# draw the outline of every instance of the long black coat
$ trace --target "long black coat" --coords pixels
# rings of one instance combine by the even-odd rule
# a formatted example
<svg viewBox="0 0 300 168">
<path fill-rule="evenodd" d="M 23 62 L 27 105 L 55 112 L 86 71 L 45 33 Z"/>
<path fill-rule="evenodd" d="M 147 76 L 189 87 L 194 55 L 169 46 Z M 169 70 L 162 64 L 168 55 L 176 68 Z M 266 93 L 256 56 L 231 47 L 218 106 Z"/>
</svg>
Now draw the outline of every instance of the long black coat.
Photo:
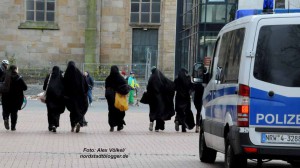
<svg viewBox="0 0 300 168">
<path fill-rule="evenodd" d="M 65 72 L 64 79 L 65 100 L 67 109 L 70 111 L 71 126 L 74 127 L 78 122 L 82 127 L 83 125 L 83 118 L 88 109 L 88 102 L 87 98 L 88 86 L 86 80 L 83 75 L 78 68 L 75 67 L 75 63 L 71 61 L 70 61 L 67 68 Z"/>
<path fill-rule="evenodd" d="M 183 126 L 188 126 L 189 129 L 192 129 L 195 125 L 194 118 L 193 114 L 191 110 L 191 104 L 190 91 L 192 88 L 191 78 L 189 75 L 185 75 L 187 74 L 187 70 L 183 69 L 181 69 L 178 74 L 178 76 L 175 80 L 176 90 L 175 104 L 176 116 L 176 120 L 180 121 L 179 122 L 179 124 L 186 124 Z"/>
<path fill-rule="evenodd" d="M 150 112 L 149 116 L 151 120 L 170 120 L 172 116 L 174 116 L 175 113 L 174 108 L 173 97 L 174 99 L 175 87 L 174 82 L 173 82 L 164 76 L 158 69 L 154 69 L 150 78 L 149 79 L 147 87 L 147 91 L 149 102 Z"/>
<path fill-rule="evenodd" d="M 50 82 L 49 79 L 50 75 L 47 75 L 46 79 L 44 81 L 43 90 L 46 90 L 48 82 L 49 80 L 49 83 L 47 91 L 47 96 L 46 103 L 48 111 L 49 112 L 57 114 L 59 114 L 63 113 L 65 109 L 64 92 L 63 77 L 60 70 L 56 65 L 52 70 Z"/>
<path fill-rule="evenodd" d="M 7 93 L 3 93 L 2 96 L 2 102 L 3 110 L 9 112 L 16 111 L 20 110 L 24 100 L 24 95 L 23 91 L 27 90 L 27 86 L 24 81 L 22 77 L 17 74 L 16 72 L 12 72 L 11 76 L 10 87 L 9 91 Z"/>
<path fill-rule="evenodd" d="M 120 75 L 119 70 L 117 66 L 112 66 L 111 68 L 110 75 L 106 78 L 105 83 L 105 96 L 107 100 L 108 105 L 109 117 L 109 125 L 112 127 L 117 126 L 121 126 L 126 125 L 124 119 L 125 115 L 125 111 L 121 111 L 114 106 L 115 100 L 115 93 L 117 92 L 124 95 L 128 94 L 128 93 L 130 90 L 129 86 L 127 84 L 126 80 Z"/>
</svg>

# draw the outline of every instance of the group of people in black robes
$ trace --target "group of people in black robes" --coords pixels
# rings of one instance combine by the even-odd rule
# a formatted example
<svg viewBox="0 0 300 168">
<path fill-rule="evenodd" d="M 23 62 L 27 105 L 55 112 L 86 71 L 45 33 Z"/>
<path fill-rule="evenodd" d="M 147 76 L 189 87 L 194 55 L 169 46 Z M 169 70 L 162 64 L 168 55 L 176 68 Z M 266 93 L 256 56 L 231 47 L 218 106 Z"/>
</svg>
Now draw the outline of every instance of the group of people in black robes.
<svg viewBox="0 0 300 168">
<path fill-rule="evenodd" d="M 88 109 L 88 101 L 87 97 L 88 87 L 85 77 L 81 72 L 75 65 L 75 62 L 71 61 L 67 64 L 67 68 L 63 77 L 62 72 L 58 66 L 54 66 L 51 73 L 45 79 L 43 88 L 46 92 L 47 97 L 46 102 L 47 109 L 48 113 L 48 130 L 51 131 L 56 132 L 56 128 L 59 127 L 59 119 L 61 114 L 64 113 L 66 107 L 70 111 L 70 115 L 71 131 L 72 132 L 76 131 L 77 133 L 81 130 L 79 129 L 84 126 L 85 122 L 84 116 Z"/>
<path fill-rule="evenodd" d="M 174 82 L 169 79 L 159 70 L 155 66 L 151 70 L 152 73 L 148 82 L 146 96 L 146 104 L 149 104 L 150 111 L 149 116 L 150 121 L 149 130 L 153 131 L 155 121 L 155 131 L 165 130 L 165 121 L 170 120 L 174 116 L 176 110 L 175 123 L 175 130 L 179 132 L 179 126 L 182 126 L 182 132 L 186 132 L 186 128 L 192 130 L 195 126 L 194 117 L 191 108 L 191 103 L 190 92 L 193 87 L 195 91 L 195 97 L 194 101 L 197 111 L 196 122 L 197 128 L 199 125 L 199 121 L 202 103 L 203 86 L 193 85 L 187 70 L 183 69 L 180 70 L 177 77 Z M 64 113 L 66 107 L 70 112 L 71 131 L 79 132 L 80 128 L 84 126 L 86 122 L 84 116 L 88 109 L 88 85 L 85 77 L 75 65 L 75 62 L 70 61 L 63 76 L 59 66 L 54 66 L 51 72 L 45 79 L 43 88 L 46 92 L 47 97 L 46 101 L 48 121 L 48 130 L 54 133 L 59 125 L 60 114 Z M 3 116 L 5 128 L 9 130 L 9 115 L 11 118 L 11 127 L 12 131 L 16 130 L 17 117 L 17 113 L 21 108 L 24 97 L 23 91 L 27 89 L 27 86 L 22 78 L 18 73 L 18 67 L 11 65 L 6 74 L 10 87 L 9 92 L 2 94 Z M 115 107 L 115 96 L 117 92 L 122 95 L 126 95 L 130 92 L 130 87 L 124 78 L 120 73 L 118 67 L 114 65 L 111 68 L 109 76 L 105 79 L 105 95 L 108 105 L 108 122 L 110 126 L 110 132 L 114 131 L 114 127 L 117 127 L 117 131 L 122 130 L 126 124 L 124 119 L 125 115 L 125 111 L 121 111 Z M 174 95 L 175 97 L 175 110 L 174 107 Z M 200 130 L 196 128 L 196 132 Z"/>
<path fill-rule="evenodd" d="M 147 90 L 144 94 L 141 100 L 142 103 L 149 104 L 150 112 L 149 117 L 150 119 L 149 130 L 153 132 L 154 121 L 156 121 L 155 127 L 155 131 L 164 130 L 164 125 L 166 120 L 170 120 L 172 116 L 174 116 L 176 110 L 175 123 L 175 130 L 179 132 L 179 126 L 183 127 L 182 128 L 182 132 L 186 132 L 186 129 L 192 130 L 195 126 L 194 117 L 191 108 L 191 92 L 195 87 L 195 105 L 197 110 L 196 123 L 196 132 L 199 132 L 199 123 L 202 101 L 203 87 L 196 86 L 191 82 L 191 78 L 186 69 L 181 69 L 179 72 L 177 77 L 174 82 L 165 77 L 156 67 L 153 67 L 151 71 L 152 73 L 148 81 Z M 175 110 L 173 100 L 176 91 L 175 102 Z"/>
</svg>

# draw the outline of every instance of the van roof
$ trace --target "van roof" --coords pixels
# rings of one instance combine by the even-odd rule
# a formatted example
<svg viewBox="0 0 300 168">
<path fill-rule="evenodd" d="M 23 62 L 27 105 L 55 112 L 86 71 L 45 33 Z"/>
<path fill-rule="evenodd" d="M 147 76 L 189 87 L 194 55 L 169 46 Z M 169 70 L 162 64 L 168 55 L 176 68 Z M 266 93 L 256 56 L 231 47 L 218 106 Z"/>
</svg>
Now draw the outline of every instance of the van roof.
<svg viewBox="0 0 300 168">
<path fill-rule="evenodd" d="M 245 24 L 253 22 L 257 22 L 262 19 L 273 18 L 284 18 L 299 17 L 300 19 L 300 13 L 286 13 L 284 14 L 268 14 L 254 15 L 243 17 L 239 19 L 233 21 L 227 24 L 222 28 L 220 32 L 224 31 L 224 30 L 236 25 Z"/>
</svg>

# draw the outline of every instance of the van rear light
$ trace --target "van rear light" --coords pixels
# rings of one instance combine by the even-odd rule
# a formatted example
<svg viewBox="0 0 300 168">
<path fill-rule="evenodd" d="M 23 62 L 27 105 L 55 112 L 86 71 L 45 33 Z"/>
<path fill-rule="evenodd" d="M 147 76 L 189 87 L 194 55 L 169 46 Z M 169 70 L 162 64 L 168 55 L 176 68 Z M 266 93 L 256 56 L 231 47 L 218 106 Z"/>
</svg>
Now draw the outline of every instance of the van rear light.
<svg viewBox="0 0 300 168">
<path fill-rule="evenodd" d="M 237 93 L 241 96 L 249 97 L 250 95 L 250 87 L 246 85 L 240 84 L 239 85 L 239 93 Z"/>
<path fill-rule="evenodd" d="M 249 125 L 249 105 L 238 105 L 237 108 L 237 125 L 240 127 L 248 127 Z"/>
<path fill-rule="evenodd" d="M 239 101 L 237 107 L 237 125 L 240 127 L 249 127 L 249 114 L 250 112 L 249 105 L 250 87 L 246 85 L 240 84 L 239 85 L 239 94 L 240 96 Z"/>
<path fill-rule="evenodd" d="M 258 151 L 258 149 L 257 148 L 249 147 L 244 147 L 244 152 L 249 153 L 257 153 Z"/>
</svg>

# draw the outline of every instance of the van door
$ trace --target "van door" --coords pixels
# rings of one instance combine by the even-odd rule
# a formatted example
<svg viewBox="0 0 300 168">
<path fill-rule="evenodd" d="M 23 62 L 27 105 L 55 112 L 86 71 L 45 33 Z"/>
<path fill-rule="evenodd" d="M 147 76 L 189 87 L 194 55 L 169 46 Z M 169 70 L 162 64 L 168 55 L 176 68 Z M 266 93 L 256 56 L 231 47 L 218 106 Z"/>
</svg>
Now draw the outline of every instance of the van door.
<svg viewBox="0 0 300 168">
<path fill-rule="evenodd" d="M 212 148 L 215 149 L 213 141 L 214 137 L 212 131 L 212 125 L 211 127 L 212 119 L 212 111 L 214 96 L 216 89 L 216 72 L 215 70 L 217 66 L 218 58 L 217 59 L 219 45 L 220 41 L 220 36 L 216 41 L 213 53 L 212 64 L 210 67 L 209 72 L 209 82 L 206 87 L 203 94 L 203 105 L 205 109 L 205 119 L 203 125 L 204 123 L 204 131 L 206 143 L 207 146 Z"/>
<path fill-rule="evenodd" d="M 288 18 L 271 18 L 261 19 L 258 23 L 253 48 L 255 55 L 251 66 L 249 86 L 250 86 L 250 118 L 249 127 L 250 139 L 254 145 L 259 145 L 272 146 L 276 145 L 285 146 L 295 146 L 295 144 L 300 146 L 300 91 L 300 17 L 290 17 Z"/>
</svg>

